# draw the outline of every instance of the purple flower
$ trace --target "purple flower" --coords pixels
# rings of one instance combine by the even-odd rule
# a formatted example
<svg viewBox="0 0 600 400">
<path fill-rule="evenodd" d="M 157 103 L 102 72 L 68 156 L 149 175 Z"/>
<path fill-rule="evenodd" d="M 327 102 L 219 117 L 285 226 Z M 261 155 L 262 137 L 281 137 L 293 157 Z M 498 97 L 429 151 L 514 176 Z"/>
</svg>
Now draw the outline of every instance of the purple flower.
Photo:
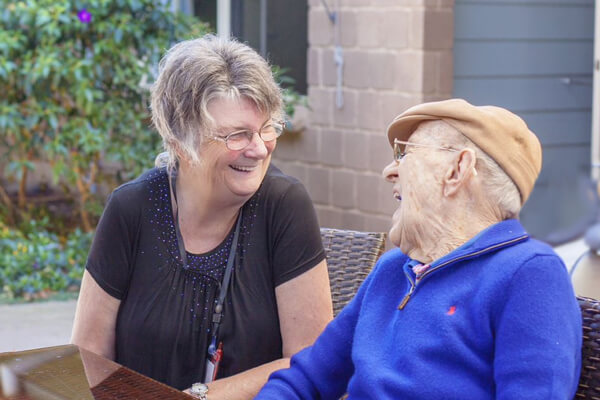
<svg viewBox="0 0 600 400">
<path fill-rule="evenodd" d="M 92 16 L 90 12 L 89 13 L 85 8 L 80 11 L 77 13 L 79 20 L 83 23 L 88 24 L 91 20 Z"/>
</svg>

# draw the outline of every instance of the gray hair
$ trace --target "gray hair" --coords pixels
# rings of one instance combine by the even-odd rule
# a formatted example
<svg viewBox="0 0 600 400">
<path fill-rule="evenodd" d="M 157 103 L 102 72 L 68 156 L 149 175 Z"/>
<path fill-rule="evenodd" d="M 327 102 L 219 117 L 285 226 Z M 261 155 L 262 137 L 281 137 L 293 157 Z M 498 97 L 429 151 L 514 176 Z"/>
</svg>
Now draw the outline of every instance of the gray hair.
<svg viewBox="0 0 600 400">
<path fill-rule="evenodd" d="M 214 121 L 207 109 L 209 102 L 217 98 L 247 99 L 253 102 L 259 111 L 278 119 L 283 119 L 283 102 L 280 88 L 275 81 L 269 64 L 252 48 L 233 39 L 224 39 L 209 34 L 201 38 L 180 42 L 169 49 L 159 64 L 159 74 L 151 92 L 151 102 L 152 122 L 161 136 L 166 153 L 159 155 L 156 160 L 157 165 L 167 165 L 172 169 L 178 158 L 178 152 L 185 154 L 193 162 L 199 162 L 198 149 L 214 127 Z"/>
<path fill-rule="evenodd" d="M 475 152 L 476 158 L 476 167 L 478 174 L 482 174 L 482 184 L 490 202 L 495 206 L 500 213 L 500 217 L 502 220 L 514 218 L 518 218 L 521 208 L 521 200 L 520 193 L 516 185 L 512 180 L 497 163 L 478 146 L 452 126 L 444 121 L 436 120 L 437 121 L 425 122 L 431 125 L 432 129 L 428 130 L 427 138 L 435 140 L 437 146 L 441 143 L 446 146 L 459 149 L 464 148 L 470 148 Z"/>
</svg>

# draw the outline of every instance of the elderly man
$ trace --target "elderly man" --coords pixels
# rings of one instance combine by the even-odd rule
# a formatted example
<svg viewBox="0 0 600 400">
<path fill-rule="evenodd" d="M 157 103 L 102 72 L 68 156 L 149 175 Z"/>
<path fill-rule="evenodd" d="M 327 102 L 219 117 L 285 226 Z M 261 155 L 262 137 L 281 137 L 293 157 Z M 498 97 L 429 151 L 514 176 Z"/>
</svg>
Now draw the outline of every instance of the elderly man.
<svg viewBox="0 0 600 400">
<path fill-rule="evenodd" d="M 393 183 L 393 195 L 400 203 L 393 216 L 389 237 L 399 248 L 384 254 L 353 300 L 325 330 L 313 345 L 294 356 L 289 369 L 275 372 L 257 399 L 336 399 L 346 391 L 351 399 L 544 399 L 572 399 L 576 390 L 580 368 L 581 316 L 564 264 L 549 246 L 530 238 L 517 219 L 521 208 L 530 194 L 541 168 L 541 147 L 537 138 L 519 117 L 504 109 L 491 106 L 476 107 L 459 99 L 416 105 L 398 116 L 388 128 L 388 138 L 394 149 L 394 161 L 383 170 L 384 178 Z"/>
</svg>

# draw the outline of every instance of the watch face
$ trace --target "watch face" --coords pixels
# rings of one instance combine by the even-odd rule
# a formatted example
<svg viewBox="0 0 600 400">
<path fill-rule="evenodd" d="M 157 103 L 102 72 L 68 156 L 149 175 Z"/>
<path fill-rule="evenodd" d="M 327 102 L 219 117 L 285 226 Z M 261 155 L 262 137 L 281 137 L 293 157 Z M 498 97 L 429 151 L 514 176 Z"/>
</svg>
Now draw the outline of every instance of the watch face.
<svg viewBox="0 0 600 400">
<path fill-rule="evenodd" d="M 208 391 L 208 386 L 202 383 L 194 383 L 191 388 L 190 392 L 193 394 L 198 395 L 206 395 Z"/>
</svg>

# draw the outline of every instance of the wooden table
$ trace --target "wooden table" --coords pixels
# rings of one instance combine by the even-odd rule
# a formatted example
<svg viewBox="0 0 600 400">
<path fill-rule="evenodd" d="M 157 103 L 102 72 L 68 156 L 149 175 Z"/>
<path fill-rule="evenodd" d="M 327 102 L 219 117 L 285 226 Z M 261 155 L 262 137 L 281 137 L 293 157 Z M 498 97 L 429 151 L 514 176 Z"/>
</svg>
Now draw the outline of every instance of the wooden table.
<svg viewBox="0 0 600 400">
<path fill-rule="evenodd" d="M 178 390 L 156 381 L 112 361 L 73 345 L 59 346 L 18 352 L 0 353 L 0 399 L 21 400 L 39 400 L 88 399 L 104 400 L 121 399 L 142 399 L 146 400 L 159 399 L 189 400 L 195 398 Z"/>
</svg>

